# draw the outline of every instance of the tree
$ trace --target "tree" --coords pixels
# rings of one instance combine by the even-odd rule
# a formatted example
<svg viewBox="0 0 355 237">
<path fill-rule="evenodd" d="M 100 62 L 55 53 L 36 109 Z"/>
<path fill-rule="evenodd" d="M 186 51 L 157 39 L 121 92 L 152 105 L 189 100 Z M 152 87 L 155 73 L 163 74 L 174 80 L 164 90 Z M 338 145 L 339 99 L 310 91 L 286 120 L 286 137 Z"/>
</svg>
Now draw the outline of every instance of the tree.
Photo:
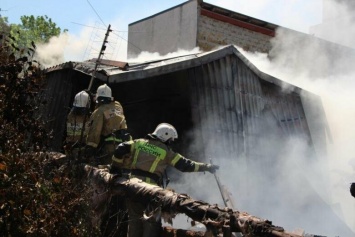
<svg viewBox="0 0 355 237">
<path fill-rule="evenodd" d="M 32 42 L 36 44 L 39 43 L 47 43 L 51 37 L 60 35 L 62 29 L 55 24 L 52 19 L 47 16 L 39 16 L 35 17 L 32 15 L 30 16 L 21 16 L 21 20 L 22 24 L 11 24 L 10 27 L 11 28 L 10 33 L 15 39 L 12 43 L 17 47 L 22 49 L 26 48 L 31 47 Z M 67 32 L 66 28 L 63 32 Z"/>
<path fill-rule="evenodd" d="M 4 39 L 6 35 L 8 35 L 10 31 L 10 27 L 8 23 L 8 18 L 6 17 L 0 17 L 0 46 L 4 45 L 3 44 Z"/>
<path fill-rule="evenodd" d="M 8 57 L 13 51 L 11 47 L 9 46 L 8 41 L 10 33 L 10 27 L 8 23 L 8 18 L 6 17 L 0 17 L 0 63 L 7 61 Z"/>
<path fill-rule="evenodd" d="M 8 22 L 8 18 L 6 17 L 0 17 L 0 34 L 7 33 L 9 32 L 10 28 Z"/>
<path fill-rule="evenodd" d="M 69 164 L 62 169 L 56 158 L 63 155 L 59 153 L 47 152 L 48 142 L 54 135 L 48 128 L 48 123 L 41 109 L 47 105 L 47 98 L 43 93 L 46 88 L 47 81 L 43 72 L 36 61 L 32 60 L 34 52 L 35 44 L 27 51 L 14 48 L 9 41 L 13 40 L 11 35 L 5 35 L 4 43 L 0 48 L 0 188 L 0 237 L 21 236 L 35 237 L 60 236 L 98 236 L 97 231 L 92 229 L 89 205 L 90 198 L 83 177 L 79 176 L 73 165 Z"/>
</svg>

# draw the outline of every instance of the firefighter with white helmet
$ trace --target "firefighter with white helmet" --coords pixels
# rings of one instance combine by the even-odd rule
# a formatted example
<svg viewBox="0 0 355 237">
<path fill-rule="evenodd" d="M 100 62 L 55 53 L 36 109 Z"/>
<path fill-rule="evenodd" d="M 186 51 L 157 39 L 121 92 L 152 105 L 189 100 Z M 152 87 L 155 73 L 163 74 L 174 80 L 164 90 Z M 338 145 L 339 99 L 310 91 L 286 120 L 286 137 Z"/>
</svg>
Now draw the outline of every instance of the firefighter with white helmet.
<svg viewBox="0 0 355 237">
<path fill-rule="evenodd" d="M 97 88 L 96 97 L 96 101 L 97 103 L 98 99 L 102 99 L 107 98 L 112 99 L 112 91 L 110 87 L 109 87 L 105 84 L 103 85 L 102 85 Z"/>
<path fill-rule="evenodd" d="M 111 173 L 119 174 L 128 177 L 137 177 L 148 183 L 156 185 L 163 186 L 163 177 L 169 165 L 183 172 L 202 172 L 207 171 L 213 173 L 220 167 L 209 164 L 192 161 L 173 151 L 169 146 L 170 143 L 178 138 L 178 134 L 175 128 L 171 124 L 165 123 L 161 123 L 156 128 L 153 133 L 147 135 L 146 138 L 136 139 L 119 144 L 116 149 L 112 158 Z M 129 223 L 128 237 L 134 237 L 149 236 L 146 234 L 150 232 L 150 236 L 159 236 L 161 227 L 161 221 L 154 218 L 150 218 L 146 221 L 143 217 L 143 213 L 146 207 L 141 203 L 130 200 L 126 200 L 130 222 Z"/>
<path fill-rule="evenodd" d="M 112 96 L 112 92 L 110 87 L 105 84 L 97 87 L 96 97 L 95 101 L 97 105 L 95 110 L 90 117 L 89 128 L 86 141 L 87 144 L 85 152 L 86 156 L 95 157 L 95 162 L 100 165 L 106 165 L 111 163 L 111 157 L 116 145 L 124 141 L 130 140 L 131 138 L 127 131 L 127 125 L 122 106 L 119 102 L 114 100 Z"/>
<path fill-rule="evenodd" d="M 90 113 L 90 104 L 91 102 L 89 94 L 85 91 L 81 91 L 75 95 L 72 108 L 67 117 L 67 121 L 66 132 L 67 134 L 64 147 L 67 156 L 68 156 L 72 159 L 76 159 L 80 158 L 80 152 L 85 146 L 86 135 L 88 131 L 88 124 Z"/>
<path fill-rule="evenodd" d="M 158 125 L 155 130 L 152 134 L 154 136 L 164 143 L 168 141 L 172 142 L 173 141 L 178 138 L 178 135 L 176 129 L 171 125 L 167 123 L 162 123 Z"/>
</svg>

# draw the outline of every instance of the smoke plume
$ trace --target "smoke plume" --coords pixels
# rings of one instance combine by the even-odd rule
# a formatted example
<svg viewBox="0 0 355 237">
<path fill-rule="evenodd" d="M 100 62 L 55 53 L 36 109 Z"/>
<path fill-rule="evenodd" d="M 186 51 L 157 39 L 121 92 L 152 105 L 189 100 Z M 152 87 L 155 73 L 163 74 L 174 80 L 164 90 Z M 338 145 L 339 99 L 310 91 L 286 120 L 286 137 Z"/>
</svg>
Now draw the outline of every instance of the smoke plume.
<svg viewBox="0 0 355 237">
<path fill-rule="evenodd" d="M 186 50 L 178 49 L 177 51 L 169 53 L 165 55 L 161 55 L 157 52 L 153 52 L 155 53 L 145 51 L 141 52 L 136 58 L 129 59 L 128 62 L 142 62 L 158 60 L 162 60 L 168 58 L 178 57 L 180 56 L 192 54 L 196 54 L 201 52 L 199 48 L 200 47 L 197 47 L 191 50 Z"/>
<path fill-rule="evenodd" d="M 354 221 L 355 217 L 355 201 L 349 191 L 350 184 L 355 181 L 355 128 L 352 124 L 355 118 L 355 80 L 355 69 L 355 51 L 351 47 L 355 39 L 355 35 L 353 31 L 354 19 L 351 14 L 351 10 L 344 5 L 329 1 L 328 14 L 335 16 L 341 11 L 342 20 L 335 25 L 324 24 L 313 29 L 317 34 L 310 36 L 280 28 L 272 42 L 272 48 L 270 55 L 242 52 L 257 68 L 266 73 L 317 95 L 321 98 L 332 137 L 327 137 L 328 145 L 322 148 L 327 156 L 314 156 L 309 150 L 307 143 L 297 136 L 286 141 L 272 132 L 272 121 L 266 121 L 270 127 L 267 138 L 259 141 L 258 152 L 274 157 L 271 168 L 265 169 L 266 162 L 254 162 L 245 167 L 242 162 L 238 163 L 235 157 L 219 157 L 218 162 L 221 167 L 219 174 L 222 181 L 233 195 L 235 204 L 237 209 L 273 221 L 274 225 L 282 226 L 288 231 L 303 229 L 307 233 L 329 236 L 353 236 L 355 229 Z M 180 192 L 186 192 L 199 199 L 223 205 L 219 192 L 212 175 L 190 174 L 173 187 Z M 206 117 L 205 128 L 211 126 Z M 186 187 L 186 183 L 191 183 L 193 187 Z M 215 144 L 214 148 L 219 146 Z"/>
</svg>

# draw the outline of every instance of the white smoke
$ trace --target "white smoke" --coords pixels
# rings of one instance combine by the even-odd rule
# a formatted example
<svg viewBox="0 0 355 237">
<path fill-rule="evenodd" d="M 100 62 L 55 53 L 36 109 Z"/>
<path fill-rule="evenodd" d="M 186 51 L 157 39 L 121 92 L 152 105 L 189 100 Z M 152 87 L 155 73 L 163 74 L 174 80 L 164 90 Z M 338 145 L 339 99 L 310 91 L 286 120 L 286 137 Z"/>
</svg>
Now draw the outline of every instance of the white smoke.
<svg viewBox="0 0 355 237">
<path fill-rule="evenodd" d="M 255 0 L 251 1 L 247 0 L 237 0 L 239 1 L 231 0 L 206 0 L 203 2 L 208 2 L 215 5 L 252 17 L 268 22 L 302 32 L 308 32 L 308 28 L 309 24 L 315 24 L 319 22 L 321 11 L 314 11 L 314 9 L 321 9 L 322 0 L 304 1 L 306 0 L 292 0 L 288 1 L 280 0 Z"/>
<path fill-rule="evenodd" d="M 46 68 L 70 61 L 83 61 L 98 57 L 105 37 L 106 32 L 108 27 L 98 23 L 89 22 L 85 25 L 88 27 L 83 27 L 79 34 L 73 34 L 70 32 L 64 32 L 57 36 L 51 38 L 48 43 L 37 45 L 35 58 Z M 108 36 L 106 46 L 103 57 L 105 59 L 122 61 L 126 61 L 127 55 L 127 31 L 118 30 L 120 26 L 124 24 L 122 20 L 120 18 L 112 20 L 111 30 Z"/>
<path fill-rule="evenodd" d="M 37 44 L 36 47 L 37 47 L 36 51 L 35 58 L 42 66 L 46 68 L 47 67 L 53 66 L 64 62 L 64 48 L 66 44 L 68 41 L 68 34 L 64 33 L 56 37 L 52 37 L 47 44 Z"/>
<path fill-rule="evenodd" d="M 169 54 L 161 55 L 160 53 L 156 52 L 153 53 L 151 52 L 144 51 L 139 54 L 136 58 L 132 58 L 127 61 L 130 62 L 144 62 L 158 60 L 162 60 L 164 59 L 177 57 L 185 55 L 196 54 L 201 52 L 202 51 L 198 48 L 200 47 L 195 47 L 195 48 L 191 50 L 187 50 L 179 49 L 177 51 L 168 53 Z"/>
<path fill-rule="evenodd" d="M 349 192 L 349 186 L 351 182 L 355 182 L 355 145 L 355 128 L 352 124 L 355 119 L 355 89 L 354 50 L 311 37 L 280 29 L 273 40 L 273 47 L 271 51 L 272 60 L 265 54 L 250 54 L 239 49 L 257 68 L 264 72 L 317 95 L 321 97 L 332 136 L 332 142 L 328 137 L 328 145 L 324 147 L 328 155 L 324 157 L 311 157 L 305 141 L 299 138 L 294 138 L 290 140 L 282 148 L 276 145 L 286 143 L 275 135 L 269 134 L 269 139 L 262 140 L 263 147 L 271 149 L 263 149 L 262 154 L 273 154 L 272 149 L 280 149 L 279 157 L 273 160 L 274 167 L 268 172 L 263 163 L 249 165 L 247 169 L 242 162 L 230 162 L 232 157 L 219 157 L 218 162 L 221 166 L 219 174 L 223 183 L 227 186 L 234 196 L 237 209 L 273 221 L 273 224 L 282 226 L 289 231 L 300 228 L 309 233 L 330 236 L 350 237 L 348 230 L 342 229 L 339 219 L 346 223 L 353 232 L 355 232 L 355 201 Z M 340 11 L 343 21 L 334 27 L 326 22 L 324 26 L 317 28 L 317 35 L 348 47 L 354 47 L 355 37 L 353 30 L 354 20 L 349 9 L 344 5 L 330 1 L 330 9 L 336 16 Z M 183 174 L 184 179 L 177 184 L 172 185 L 180 192 L 185 192 L 196 198 L 212 203 L 223 205 L 219 192 L 212 175 L 192 174 Z M 183 223 L 176 223 L 176 226 L 189 224 L 183 216 Z M 250 188 L 246 193 L 245 185 Z M 327 210 L 328 205 L 334 212 Z M 190 182 L 193 187 L 186 186 Z M 206 127 L 210 126 L 207 121 Z"/>
<path fill-rule="evenodd" d="M 275 58 L 271 62 L 264 54 L 249 54 L 244 52 L 248 59 L 262 71 L 316 94 L 321 97 L 333 139 L 333 143 L 329 143 L 327 147 L 328 157 L 320 157 L 319 162 L 310 165 L 308 160 L 300 160 L 304 155 L 303 150 L 296 149 L 293 156 L 289 154 L 284 158 L 293 163 L 285 163 L 282 167 L 290 173 L 286 174 L 291 177 L 295 161 L 302 171 L 302 175 L 318 192 L 325 203 L 329 204 L 342 220 L 355 232 L 354 220 L 355 216 L 355 203 L 349 192 L 349 184 L 355 181 L 354 167 L 353 165 L 355 148 L 353 144 L 355 137 L 355 128 L 352 124 L 355 118 L 355 104 L 351 102 L 355 100 L 355 85 L 354 54 L 355 50 L 329 44 L 332 50 L 326 49 L 323 42 L 314 38 L 310 40 L 301 36 L 297 37 L 293 32 L 279 30 L 273 42 L 273 48 L 271 52 Z M 354 19 L 345 5 L 332 2 L 329 10 L 336 12 L 341 12 L 343 21 L 334 28 L 329 29 L 326 24 L 319 33 L 325 32 L 324 36 L 329 35 L 333 40 L 346 46 L 355 46 L 348 43 L 355 41 L 355 35 L 351 29 L 354 23 Z M 347 236 L 337 228 L 336 223 L 317 223 L 313 220 L 312 224 L 306 229 L 307 225 L 298 227 L 321 234 Z M 300 187 L 298 195 L 308 196 L 303 192 L 302 186 L 297 186 L 298 174 L 291 179 L 286 178 L 290 186 Z M 328 179 L 321 179 L 313 174 L 312 170 L 323 171 Z M 279 219 L 291 221 L 284 226 L 290 226 L 293 220 L 285 218 L 288 214 L 284 213 Z M 318 210 L 319 219 L 321 219 L 324 210 Z M 305 205 L 309 199 L 302 199 Z M 270 215 L 264 217 L 270 217 L 274 212 L 270 210 Z M 308 218 L 305 212 L 303 218 Z M 286 205 L 283 211 L 287 210 Z M 282 199 L 286 197 L 281 195 Z"/>
<path fill-rule="evenodd" d="M 69 61 L 82 61 L 85 50 L 89 39 L 87 30 L 83 30 L 79 36 L 72 35 L 66 32 L 62 33 L 58 36 L 55 36 L 50 39 L 48 43 L 40 44 L 36 45 L 37 47 L 35 57 L 43 67 L 47 68 L 53 66 Z"/>
<path fill-rule="evenodd" d="M 354 48 L 354 42 L 352 37 L 348 37 L 355 35 L 355 31 L 354 27 L 351 27 L 355 20 L 355 16 L 353 13 L 355 4 L 351 1 L 348 1 L 348 3 L 344 4 L 347 1 L 340 2 L 342 1 L 326 0 L 324 3 L 324 9 L 323 24 L 314 26 L 310 28 L 310 33 L 318 37 L 326 39 L 332 42 L 341 44 L 349 47 Z"/>
<path fill-rule="evenodd" d="M 323 162 L 316 165 L 329 167 L 326 174 L 329 178 L 329 183 L 330 197 L 323 197 L 331 203 L 339 216 L 355 231 L 354 218 L 355 220 L 355 205 L 354 200 L 349 194 L 349 184 L 355 181 L 355 170 L 353 165 L 355 148 L 352 143 L 355 139 L 355 128 L 352 124 L 355 118 L 355 104 L 351 101 L 355 101 L 355 80 L 354 82 L 355 72 L 353 66 L 355 62 L 354 57 L 355 52 L 354 47 L 355 34 L 353 27 L 355 20 L 352 13 L 354 9 L 350 9 L 345 5 L 332 1 L 328 1 L 328 14 L 336 18 L 331 18 L 332 22 L 326 21 L 324 25 L 317 26 L 317 35 L 351 48 L 340 48 L 335 53 L 325 50 L 321 41 L 316 41 L 312 42 L 292 36 L 286 32 L 280 31 L 274 41 L 274 50 L 281 50 L 273 53 L 280 55 L 278 59 L 271 63 L 265 60 L 260 60 L 254 55 L 249 55 L 249 59 L 261 69 L 272 75 L 299 86 L 318 95 L 322 98 L 323 103 L 333 138 L 333 143 L 328 144 L 328 157 L 322 159 Z M 338 51 L 343 49 L 343 53 Z M 336 28 L 333 23 L 336 22 Z"/>
</svg>

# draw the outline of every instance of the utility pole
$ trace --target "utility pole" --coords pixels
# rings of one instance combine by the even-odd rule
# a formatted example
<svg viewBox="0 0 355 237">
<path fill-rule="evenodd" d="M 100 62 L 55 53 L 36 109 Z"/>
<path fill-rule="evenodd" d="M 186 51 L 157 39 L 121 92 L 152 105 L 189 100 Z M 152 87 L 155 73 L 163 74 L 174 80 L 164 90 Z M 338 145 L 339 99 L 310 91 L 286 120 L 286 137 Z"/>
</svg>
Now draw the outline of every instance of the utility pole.
<svg viewBox="0 0 355 237">
<path fill-rule="evenodd" d="M 90 83 L 88 89 L 88 91 L 90 91 L 94 80 L 98 65 L 100 64 L 102 56 L 104 55 L 104 52 L 106 48 L 106 43 L 108 43 L 107 39 L 109 35 L 109 34 L 112 30 L 110 29 L 111 25 L 109 25 L 106 33 L 105 36 L 100 52 L 98 57 L 95 63 L 95 67 L 91 77 Z"/>
</svg>

